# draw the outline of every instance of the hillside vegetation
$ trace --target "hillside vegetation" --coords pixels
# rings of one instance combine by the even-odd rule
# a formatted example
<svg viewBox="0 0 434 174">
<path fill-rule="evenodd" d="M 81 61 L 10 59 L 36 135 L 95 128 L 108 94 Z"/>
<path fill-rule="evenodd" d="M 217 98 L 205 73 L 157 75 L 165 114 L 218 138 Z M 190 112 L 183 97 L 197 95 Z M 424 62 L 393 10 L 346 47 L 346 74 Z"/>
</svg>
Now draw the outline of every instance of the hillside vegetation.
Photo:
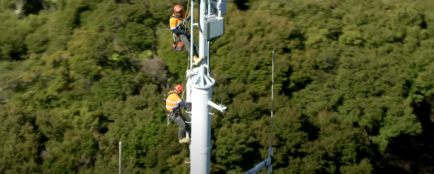
<svg viewBox="0 0 434 174">
<path fill-rule="evenodd" d="M 213 91 L 213 101 L 228 106 L 225 114 L 215 111 L 212 117 L 212 138 L 211 173 L 216 174 L 245 172 L 268 156 L 271 99 L 271 51 L 276 50 L 274 115 L 275 114 L 273 167 L 276 174 L 342 173 L 349 174 L 389 173 L 434 173 L 434 65 L 434 2 L 427 0 L 229 0 L 225 17 L 225 34 L 211 44 L 211 76 L 217 81 Z M 176 3 L 186 8 L 188 0 L 1 0 L 0 5 L 0 132 L 0 171 L 10 174 L 19 173 L 118 173 L 118 142 L 123 141 L 123 173 L 189 173 L 190 165 L 184 163 L 189 153 L 188 145 L 177 143 L 177 125 L 167 125 L 164 108 L 164 94 L 176 84 L 186 84 L 187 52 L 172 52 L 172 34 L 169 28 L 169 18 Z"/>
</svg>

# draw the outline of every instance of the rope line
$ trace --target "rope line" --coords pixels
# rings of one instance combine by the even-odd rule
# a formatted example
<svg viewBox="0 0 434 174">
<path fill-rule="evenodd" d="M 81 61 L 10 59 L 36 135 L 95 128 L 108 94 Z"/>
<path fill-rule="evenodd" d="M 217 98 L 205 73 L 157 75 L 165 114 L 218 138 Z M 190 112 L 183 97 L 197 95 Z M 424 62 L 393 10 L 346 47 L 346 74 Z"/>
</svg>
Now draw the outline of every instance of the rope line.
<svg viewBox="0 0 434 174">
<path fill-rule="evenodd" d="M 187 8 L 185 9 L 187 9 L 185 14 L 188 16 L 190 15 L 189 12 L 190 1 L 188 1 L 187 6 Z M 188 69 L 189 65 L 189 56 L 187 52 L 187 68 L 185 69 Z M 190 27 L 190 23 L 185 23 L 185 29 L 188 29 Z M 184 100 L 184 96 L 185 90 L 183 90 L 181 98 L 182 99 Z M 184 86 L 185 88 L 187 84 L 187 81 L 185 81 Z M 194 21 L 192 19 L 192 16 L 190 16 L 190 21 Z M 188 78 L 186 75 L 186 79 Z"/>
</svg>

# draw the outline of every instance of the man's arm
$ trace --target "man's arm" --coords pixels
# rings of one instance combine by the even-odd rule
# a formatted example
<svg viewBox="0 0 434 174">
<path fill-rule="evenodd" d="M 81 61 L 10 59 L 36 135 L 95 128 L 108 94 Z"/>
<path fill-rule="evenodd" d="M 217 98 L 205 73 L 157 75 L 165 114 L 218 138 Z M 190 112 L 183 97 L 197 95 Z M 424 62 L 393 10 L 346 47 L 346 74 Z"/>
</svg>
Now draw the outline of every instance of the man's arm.
<svg viewBox="0 0 434 174">
<path fill-rule="evenodd" d="M 171 29 L 174 34 L 178 35 L 183 34 L 187 35 L 188 32 L 185 31 L 180 29 L 177 29 L 176 23 L 172 24 L 171 22 Z"/>
<path fill-rule="evenodd" d="M 191 103 L 187 102 L 183 100 L 180 100 L 182 101 L 178 104 L 188 108 L 191 107 Z"/>
<path fill-rule="evenodd" d="M 179 106 L 184 106 L 186 109 L 191 108 L 191 103 L 185 101 L 181 99 L 180 100 L 182 101 L 179 102 L 177 107 L 173 108 L 173 111 L 175 112 L 181 107 Z"/>
<path fill-rule="evenodd" d="M 176 20 L 171 19 L 170 22 L 170 26 L 173 33 L 177 35 L 184 34 L 185 32 L 183 30 L 179 29 L 177 29 L 177 24 Z"/>
</svg>

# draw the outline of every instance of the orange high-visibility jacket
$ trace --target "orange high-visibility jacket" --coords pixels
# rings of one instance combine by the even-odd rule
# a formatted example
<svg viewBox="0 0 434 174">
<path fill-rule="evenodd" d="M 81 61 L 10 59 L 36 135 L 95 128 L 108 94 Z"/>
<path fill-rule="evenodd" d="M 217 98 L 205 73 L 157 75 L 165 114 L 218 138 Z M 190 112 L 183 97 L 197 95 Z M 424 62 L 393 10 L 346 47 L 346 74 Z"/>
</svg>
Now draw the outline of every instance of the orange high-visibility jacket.
<svg viewBox="0 0 434 174">
<path fill-rule="evenodd" d="M 178 108 L 180 103 L 182 102 L 182 100 L 177 94 L 172 91 L 169 91 L 168 94 L 168 96 L 166 100 L 166 110 L 169 111 L 173 111 L 174 108 Z"/>
<path fill-rule="evenodd" d="M 185 13 L 186 12 L 182 11 L 181 16 L 179 18 L 174 15 L 176 14 L 172 14 L 172 16 L 170 18 L 170 26 L 171 30 L 176 29 L 177 29 L 177 24 L 182 23 L 182 21 L 185 19 L 186 15 L 185 17 Z"/>
</svg>

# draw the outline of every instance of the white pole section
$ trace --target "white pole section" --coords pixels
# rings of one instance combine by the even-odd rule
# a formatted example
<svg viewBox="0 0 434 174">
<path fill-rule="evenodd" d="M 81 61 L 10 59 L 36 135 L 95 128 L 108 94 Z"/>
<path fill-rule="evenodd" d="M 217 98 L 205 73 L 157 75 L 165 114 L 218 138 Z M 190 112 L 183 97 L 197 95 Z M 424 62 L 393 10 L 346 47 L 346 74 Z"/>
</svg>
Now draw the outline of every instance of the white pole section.
<svg viewBox="0 0 434 174">
<path fill-rule="evenodd" d="M 199 70 L 199 74 L 193 78 L 192 85 L 192 104 L 193 102 L 192 110 L 192 114 L 194 117 L 192 120 L 192 135 L 191 148 L 190 155 L 191 161 L 190 174 L 209 174 L 210 170 L 210 157 L 211 145 L 210 141 L 211 137 L 211 121 L 207 102 L 208 102 L 212 92 L 212 88 L 215 80 L 205 75 L 205 66 L 201 66 Z M 204 83 L 209 82 L 211 83 Z"/>
<path fill-rule="evenodd" d="M 215 83 L 215 80 L 209 76 L 209 68 L 210 68 L 208 59 L 209 51 L 208 43 L 204 32 L 208 31 L 205 22 L 206 8 L 208 4 L 207 0 L 199 0 L 200 7 L 199 10 L 199 57 L 205 58 L 205 61 L 200 61 L 198 74 L 191 78 L 191 86 L 192 115 L 194 116 L 191 123 L 191 135 L 192 137 L 190 147 L 190 157 L 191 161 L 190 166 L 190 174 L 210 174 L 211 142 L 211 124 L 210 105 L 223 112 L 226 110 L 226 107 L 218 105 L 210 101 L 212 94 L 212 90 Z M 207 61 L 207 64 L 203 63 Z"/>
<path fill-rule="evenodd" d="M 190 56 L 189 62 L 190 60 L 190 66 L 186 73 L 187 80 L 186 85 L 186 100 L 187 102 L 191 102 L 191 75 L 193 71 L 193 64 L 194 46 L 194 4 L 194 0 L 191 0 L 190 13 L 190 46 L 189 44 L 190 49 L 190 53 L 189 58 Z M 186 119 L 189 121 L 191 121 L 191 113 L 187 113 L 186 115 Z M 188 133 L 186 131 L 186 138 L 189 138 L 191 139 L 191 137 L 189 137 Z"/>
<path fill-rule="evenodd" d="M 200 0 L 200 2 L 199 21 L 199 57 L 201 57 L 205 58 L 207 51 L 208 51 L 206 47 L 206 39 L 204 35 L 205 29 L 206 29 L 205 20 L 207 0 Z M 202 60 L 200 64 L 204 63 L 202 62 Z"/>
<path fill-rule="evenodd" d="M 207 59 L 206 58 L 207 67 L 208 65 L 208 70 L 207 72 L 209 77 L 210 73 L 210 55 L 209 57 L 210 52 L 209 41 L 207 41 L 203 44 L 207 46 L 206 47 L 207 51 L 205 55 Z M 208 12 L 207 14 L 209 18 L 211 15 L 211 4 L 210 0 L 208 0 L 208 7 L 207 11 Z M 206 27 L 205 27 L 206 29 L 208 28 Z"/>
<path fill-rule="evenodd" d="M 211 83 L 205 84 L 207 82 L 211 82 L 204 79 L 209 79 L 209 76 L 205 75 L 205 67 L 202 60 L 199 65 L 199 73 L 191 80 L 192 86 L 192 111 L 191 111 L 194 116 L 191 123 L 192 137 L 190 148 L 190 157 L 191 161 L 190 166 L 190 174 L 210 174 L 210 158 L 211 144 L 209 140 L 211 137 L 211 121 L 208 107 L 207 102 L 211 96 L 212 91 L 212 87 L 214 84 L 214 80 L 212 79 Z M 199 57 L 205 58 L 205 55 L 207 55 L 206 40 L 204 35 L 205 27 L 206 27 L 205 22 L 206 6 L 207 4 L 206 0 L 199 0 Z"/>
<path fill-rule="evenodd" d="M 194 36 L 193 38 L 194 34 L 194 0 L 191 0 L 191 5 L 190 12 L 191 10 L 190 21 L 190 46 L 189 44 L 190 50 L 190 56 L 189 54 L 190 60 L 190 71 L 193 67 L 193 62 L 194 48 L 193 50 L 194 46 Z"/>
<path fill-rule="evenodd" d="M 122 157 L 121 159 L 122 155 L 122 142 L 119 142 L 119 174 L 123 173 L 121 171 L 122 166 L 121 168 L 121 163 Z"/>
</svg>

